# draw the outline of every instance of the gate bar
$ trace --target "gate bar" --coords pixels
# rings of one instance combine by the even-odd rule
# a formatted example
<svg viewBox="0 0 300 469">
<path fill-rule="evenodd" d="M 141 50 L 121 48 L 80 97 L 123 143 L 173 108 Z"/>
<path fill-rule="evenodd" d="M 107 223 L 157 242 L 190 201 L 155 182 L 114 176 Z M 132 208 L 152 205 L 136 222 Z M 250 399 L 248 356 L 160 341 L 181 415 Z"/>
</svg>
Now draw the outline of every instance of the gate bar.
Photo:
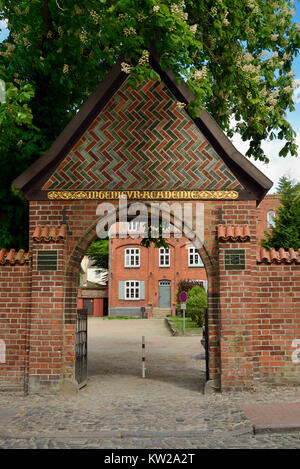
<svg viewBox="0 0 300 469">
<path fill-rule="evenodd" d="M 142 336 L 142 378 L 145 378 L 145 368 L 146 370 L 145 365 L 145 336 Z"/>
</svg>

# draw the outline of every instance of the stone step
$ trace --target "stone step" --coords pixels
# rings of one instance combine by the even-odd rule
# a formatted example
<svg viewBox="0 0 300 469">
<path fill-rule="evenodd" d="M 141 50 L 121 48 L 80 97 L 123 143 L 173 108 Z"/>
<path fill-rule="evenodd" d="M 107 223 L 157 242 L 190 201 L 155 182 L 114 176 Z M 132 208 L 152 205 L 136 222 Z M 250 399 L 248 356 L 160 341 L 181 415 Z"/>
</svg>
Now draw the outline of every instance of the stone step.
<svg viewBox="0 0 300 469">
<path fill-rule="evenodd" d="M 171 308 L 153 308 L 152 313 L 152 318 L 164 318 L 168 315 L 171 314 Z"/>
</svg>

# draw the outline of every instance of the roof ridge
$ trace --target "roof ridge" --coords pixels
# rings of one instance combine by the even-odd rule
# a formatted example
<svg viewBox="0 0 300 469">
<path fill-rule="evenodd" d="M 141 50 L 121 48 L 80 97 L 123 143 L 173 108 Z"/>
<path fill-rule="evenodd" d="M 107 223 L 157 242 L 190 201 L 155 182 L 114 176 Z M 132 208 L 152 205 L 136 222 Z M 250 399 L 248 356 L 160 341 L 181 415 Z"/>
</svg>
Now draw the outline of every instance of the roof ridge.
<svg viewBox="0 0 300 469">
<path fill-rule="evenodd" d="M 300 247 L 298 250 L 294 250 L 294 248 L 288 248 L 286 251 L 284 248 L 280 248 L 277 250 L 274 248 L 270 248 L 269 252 L 265 247 L 259 246 L 257 248 L 257 262 L 260 264 L 300 264 Z"/>
<path fill-rule="evenodd" d="M 60 226 L 46 225 L 45 226 L 37 225 L 34 230 L 32 237 L 35 242 L 58 242 L 61 240 L 65 239 L 66 235 L 67 225 L 65 224 L 61 224 Z"/>
<path fill-rule="evenodd" d="M 248 224 L 242 225 L 231 225 L 219 224 L 217 228 L 217 232 L 218 240 L 221 241 L 241 241 L 243 242 L 250 241 L 251 237 L 250 229 Z"/>
</svg>

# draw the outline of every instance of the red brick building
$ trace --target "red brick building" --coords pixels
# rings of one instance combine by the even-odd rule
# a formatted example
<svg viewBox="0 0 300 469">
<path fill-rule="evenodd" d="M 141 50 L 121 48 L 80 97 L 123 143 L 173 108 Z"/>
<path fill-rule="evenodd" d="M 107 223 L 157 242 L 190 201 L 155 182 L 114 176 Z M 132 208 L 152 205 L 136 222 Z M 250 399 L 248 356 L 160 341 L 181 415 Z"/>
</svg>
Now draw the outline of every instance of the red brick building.
<svg viewBox="0 0 300 469">
<path fill-rule="evenodd" d="M 145 314 L 149 317 L 157 317 L 176 312 L 176 295 L 178 282 L 185 279 L 202 281 L 204 287 L 207 291 L 207 277 L 204 265 L 196 250 L 186 237 L 176 239 L 173 235 L 167 240 L 170 249 L 152 247 L 148 248 L 141 246 L 141 236 L 133 240 L 129 235 L 138 236 L 144 229 L 134 222 L 128 222 L 128 239 L 112 238 L 110 242 L 110 266 L 109 289 L 109 315 L 127 315 L 140 316 Z M 266 231 L 270 230 L 279 203 L 279 194 L 266 195 L 257 208 L 257 240 L 261 239 Z"/>
<path fill-rule="evenodd" d="M 170 248 L 157 248 L 152 245 L 148 248 L 141 245 L 141 237 L 122 239 L 113 237 L 110 241 L 110 268 L 109 291 L 109 315 L 126 315 L 154 317 L 164 316 L 169 313 L 176 314 L 176 294 L 178 282 L 184 279 L 188 279 L 202 282 L 207 290 L 207 279 L 204 265 L 196 249 L 186 237 L 175 238 L 172 232 L 171 237 L 166 240 Z M 129 223 L 129 234 L 138 235 L 140 227 L 134 223 Z"/>
<path fill-rule="evenodd" d="M 266 195 L 259 205 L 257 209 L 258 216 L 257 233 L 257 239 L 260 240 L 264 237 L 264 232 L 269 230 L 273 225 L 273 221 L 276 216 L 276 212 L 280 204 L 280 194 L 269 194 L 271 195 Z"/>
</svg>

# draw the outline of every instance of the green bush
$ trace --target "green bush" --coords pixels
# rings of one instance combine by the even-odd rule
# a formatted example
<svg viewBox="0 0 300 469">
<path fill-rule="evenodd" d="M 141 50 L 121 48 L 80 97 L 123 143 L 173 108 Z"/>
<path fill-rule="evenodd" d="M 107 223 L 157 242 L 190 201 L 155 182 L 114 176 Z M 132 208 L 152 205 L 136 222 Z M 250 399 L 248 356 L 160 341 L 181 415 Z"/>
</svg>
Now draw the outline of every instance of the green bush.
<svg viewBox="0 0 300 469">
<path fill-rule="evenodd" d="M 185 292 L 188 293 L 191 289 L 197 285 L 203 288 L 204 288 L 203 283 L 203 281 L 199 280 L 198 281 L 187 279 L 183 280 L 180 280 L 177 285 L 177 290 L 176 299 L 177 303 L 180 303 L 180 298 L 179 296 L 181 292 Z"/>
<path fill-rule="evenodd" d="M 188 297 L 186 303 L 186 316 L 191 318 L 192 321 L 196 323 L 200 327 L 204 326 L 205 319 L 205 310 L 207 307 L 207 295 L 206 291 L 202 288 L 197 285 L 190 289 L 188 293 Z"/>
</svg>

